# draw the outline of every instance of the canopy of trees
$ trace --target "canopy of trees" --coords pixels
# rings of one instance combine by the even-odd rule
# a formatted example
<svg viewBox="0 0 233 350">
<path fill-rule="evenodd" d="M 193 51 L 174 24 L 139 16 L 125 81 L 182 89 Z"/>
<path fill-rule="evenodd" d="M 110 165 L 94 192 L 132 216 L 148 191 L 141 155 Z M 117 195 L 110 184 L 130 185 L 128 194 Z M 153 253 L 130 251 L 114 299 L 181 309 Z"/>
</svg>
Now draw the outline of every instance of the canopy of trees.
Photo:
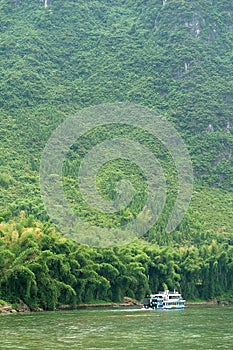
<svg viewBox="0 0 233 350">
<path fill-rule="evenodd" d="M 208 234 L 200 236 L 201 244 L 182 246 L 175 243 L 165 246 L 149 243 L 142 240 L 137 240 L 126 246 L 104 249 L 99 249 L 78 244 L 59 235 L 53 226 L 36 221 L 32 216 L 27 217 L 22 212 L 16 221 L 2 222 L 0 226 L 0 299 L 13 303 L 17 303 L 21 300 L 32 308 L 40 307 L 50 310 L 64 304 L 76 305 L 83 302 L 92 302 L 96 300 L 109 301 L 121 301 L 125 295 L 141 300 L 149 291 L 154 292 L 167 287 L 180 289 L 187 299 L 194 299 L 233 298 L 233 237 L 228 237 L 231 242 L 217 236 L 215 240 L 210 238 Z"/>
</svg>

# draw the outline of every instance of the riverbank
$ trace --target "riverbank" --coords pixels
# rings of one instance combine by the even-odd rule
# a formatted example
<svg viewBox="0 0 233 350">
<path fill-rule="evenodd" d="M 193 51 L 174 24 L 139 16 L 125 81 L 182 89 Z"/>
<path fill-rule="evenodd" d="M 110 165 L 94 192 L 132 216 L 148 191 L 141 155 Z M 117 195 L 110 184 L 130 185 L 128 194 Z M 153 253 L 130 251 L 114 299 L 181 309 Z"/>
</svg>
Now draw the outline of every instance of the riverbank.
<svg viewBox="0 0 233 350">
<path fill-rule="evenodd" d="M 116 303 L 111 302 L 95 303 L 87 303 L 79 304 L 75 307 L 78 309 L 93 308 L 110 307 L 114 308 L 115 307 L 140 307 L 143 305 L 137 300 L 132 298 L 126 297 L 124 297 L 122 302 Z M 64 305 L 57 308 L 59 310 L 63 310 L 72 309 L 72 307 L 68 305 Z"/>
<path fill-rule="evenodd" d="M 13 308 L 10 304 L 4 303 L 3 302 L 0 306 L 0 314 L 7 314 L 21 312 L 30 312 L 30 310 L 27 305 L 22 302 L 22 303 L 19 304 L 19 307 Z"/>
<path fill-rule="evenodd" d="M 96 308 L 106 307 L 108 308 L 133 307 L 141 307 L 142 305 L 140 302 L 132 298 L 124 297 L 123 302 L 117 303 L 108 302 L 104 303 L 87 303 L 79 304 L 75 307 L 72 305 L 61 305 L 56 308 L 56 311 L 69 310 L 79 309 Z M 7 303 L 3 303 L 0 307 L 0 314 L 10 314 L 26 312 L 41 312 L 45 311 L 43 309 L 38 307 L 36 308 L 30 309 L 22 300 L 18 305 L 14 307 Z"/>
<path fill-rule="evenodd" d="M 198 305 L 203 306 L 214 305 L 218 305 L 218 303 L 216 299 L 209 301 L 186 301 L 186 306 L 196 306 L 194 305 L 200 306 Z"/>
<path fill-rule="evenodd" d="M 132 298 L 124 297 L 123 302 L 115 303 L 111 302 L 95 303 L 87 303 L 79 304 L 75 307 L 72 305 L 61 305 L 56 308 L 56 311 L 60 311 L 80 309 L 101 308 L 125 308 L 130 307 L 141 308 L 142 306 L 141 302 Z M 22 300 L 16 307 L 12 307 L 11 305 L 7 303 L 0 305 L 0 314 L 10 314 L 26 312 L 43 312 L 44 310 L 38 307 L 31 310 Z M 228 305 L 232 305 L 231 301 L 225 300 L 219 301 L 214 299 L 210 301 L 187 301 L 185 306 L 208 306 L 223 305 L 221 306 Z"/>
<path fill-rule="evenodd" d="M 13 314 L 18 313 L 35 312 L 39 312 L 44 311 L 43 309 L 38 307 L 34 309 L 30 309 L 23 301 L 20 301 L 17 305 L 13 306 L 5 302 L 1 303 L 0 306 L 0 314 Z"/>
</svg>

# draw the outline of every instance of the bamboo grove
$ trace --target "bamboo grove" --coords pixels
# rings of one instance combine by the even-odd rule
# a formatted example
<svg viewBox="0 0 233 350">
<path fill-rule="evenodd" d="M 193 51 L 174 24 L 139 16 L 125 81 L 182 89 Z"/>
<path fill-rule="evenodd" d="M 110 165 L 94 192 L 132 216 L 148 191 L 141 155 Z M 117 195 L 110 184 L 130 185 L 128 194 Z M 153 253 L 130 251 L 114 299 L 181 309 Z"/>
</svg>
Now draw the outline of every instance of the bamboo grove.
<svg viewBox="0 0 233 350">
<path fill-rule="evenodd" d="M 59 235 L 51 224 L 43 224 L 37 221 L 32 217 L 28 217 L 22 212 L 16 221 L 1 222 L 0 227 L 0 299 L 15 304 L 23 301 L 32 309 L 40 307 L 46 310 L 52 310 L 61 305 L 68 304 L 74 307 L 79 303 L 99 301 L 121 301 L 125 295 L 139 300 L 144 297 L 146 293 L 165 288 L 179 288 L 187 299 L 192 300 L 226 299 L 230 300 L 233 296 L 233 246 L 226 241 L 221 243 L 215 240 L 209 241 L 203 241 L 201 245 L 180 246 L 175 243 L 165 246 L 160 246 L 141 240 L 137 240 L 126 246 L 102 249 L 89 247 L 85 245 L 78 244 Z"/>
</svg>

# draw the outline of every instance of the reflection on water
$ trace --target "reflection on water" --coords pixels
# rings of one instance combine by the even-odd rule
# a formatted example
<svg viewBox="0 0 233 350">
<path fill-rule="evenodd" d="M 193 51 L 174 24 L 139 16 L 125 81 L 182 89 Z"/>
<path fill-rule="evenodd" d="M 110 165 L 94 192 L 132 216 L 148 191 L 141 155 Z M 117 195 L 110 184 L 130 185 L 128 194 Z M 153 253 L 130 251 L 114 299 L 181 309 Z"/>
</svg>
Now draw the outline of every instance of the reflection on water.
<svg viewBox="0 0 233 350">
<path fill-rule="evenodd" d="M 0 317 L 0 349 L 55 350 L 77 350 L 82 350 L 138 349 L 188 350 L 208 350 L 212 349 L 233 350 L 233 337 L 230 325 L 233 318 L 233 307 L 218 307 L 189 307 L 184 310 L 165 311 L 124 309 L 100 309 L 67 311 L 5 315 Z"/>
</svg>

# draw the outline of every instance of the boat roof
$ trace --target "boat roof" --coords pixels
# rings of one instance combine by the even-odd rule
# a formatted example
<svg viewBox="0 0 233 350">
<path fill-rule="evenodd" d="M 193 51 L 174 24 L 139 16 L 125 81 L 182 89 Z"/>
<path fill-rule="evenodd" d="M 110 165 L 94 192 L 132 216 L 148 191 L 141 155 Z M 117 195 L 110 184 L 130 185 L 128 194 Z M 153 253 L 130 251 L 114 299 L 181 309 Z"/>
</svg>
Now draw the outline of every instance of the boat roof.
<svg viewBox="0 0 233 350">
<path fill-rule="evenodd" d="M 166 296 L 166 295 L 173 296 L 181 297 L 181 294 L 179 292 L 175 291 L 172 291 L 167 290 L 163 291 L 159 291 L 158 293 L 152 294 L 151 293 L 151 297 Z"/>
</svg>

